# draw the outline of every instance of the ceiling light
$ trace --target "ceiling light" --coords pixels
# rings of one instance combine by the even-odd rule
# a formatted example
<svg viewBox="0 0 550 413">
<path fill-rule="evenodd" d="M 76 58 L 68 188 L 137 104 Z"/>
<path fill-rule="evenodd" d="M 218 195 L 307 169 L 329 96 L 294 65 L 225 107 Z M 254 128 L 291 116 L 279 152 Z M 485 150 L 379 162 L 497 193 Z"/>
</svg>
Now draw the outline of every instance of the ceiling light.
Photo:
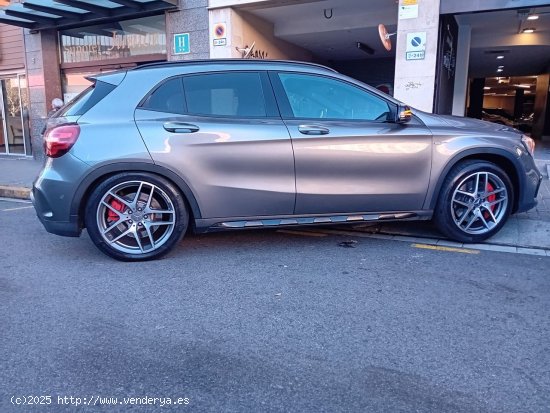
<svg viewBox="0 0 550 413">
<path fill-rule="evenodd" d="M 498 59 L 501 60 L 499 59 L 504 59 L 504 55 L 500 55 L 495 58 Z"/>
<path fill-rule="evenodd" d="M 535 20 L 539 19 L 539 15 L 529 15 L 527 18 L 527 20 Z"/>
<path fill-rule="evenodd" d="M 530 89 L 531 87 L 531 85 L 527 84 L 517 84 L 519 85 L 515 85 L 520 88 Z"/>
<path fill-rule="evenodd" d="M 498 68 L 497 71 L 497 72 L 501 73 L 499 72 L 503 72 L 503 69 L 502 68 Z"/>
<path fill-rule="evenodd" d="M 492 88 L 487 86 L 483 88 L 485 89 L 483 90 L 489 90 Z"/>
<path fill-rule="evenodd" d="M 505 66 L 502 65 L 498 66 L 498 69 L 503 69 L 504 67 Z"/>
<path fill-rule="evenodd" d="M 523 29 L 522 32 L 526 34 L 534 33 L 535 29 L 536 28 L 525 28 L 527 29 Z"/>
</svg>

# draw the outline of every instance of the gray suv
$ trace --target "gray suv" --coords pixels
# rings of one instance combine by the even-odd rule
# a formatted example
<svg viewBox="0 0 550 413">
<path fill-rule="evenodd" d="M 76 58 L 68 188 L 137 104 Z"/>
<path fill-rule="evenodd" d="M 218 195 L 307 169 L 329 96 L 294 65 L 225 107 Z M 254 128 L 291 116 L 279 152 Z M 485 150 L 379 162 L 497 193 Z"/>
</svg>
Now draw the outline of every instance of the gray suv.
<svg viewBox="0 0 550 413">
<path fill-rule="evenodd" d="M 323 66 L 299 62 L 247 60 L 209 60 L 144 65 L 136 69 L 90 77 L 93 85 L 50 120 L 44 138 L 47 162 L 33 186 L 32 197 L 38 217 L 48 232 L 66 236 L 79 236 L 84 227 L 97 247 L 113 258 L 131 261 L 150 259 L 166 254 L 188 230 L 203 232 L 228 229 L 259 228 L 386 220 L 434 220 L 443 234 L 459 242 L 479 242 L 498 232 L 511 213 L 525 211 L 535 206 L 541 175 L 533 162 L 534 141 L 509 127 L 476 120 L 430 114 L 415 110 L 366 85 Z"/>
</svg>

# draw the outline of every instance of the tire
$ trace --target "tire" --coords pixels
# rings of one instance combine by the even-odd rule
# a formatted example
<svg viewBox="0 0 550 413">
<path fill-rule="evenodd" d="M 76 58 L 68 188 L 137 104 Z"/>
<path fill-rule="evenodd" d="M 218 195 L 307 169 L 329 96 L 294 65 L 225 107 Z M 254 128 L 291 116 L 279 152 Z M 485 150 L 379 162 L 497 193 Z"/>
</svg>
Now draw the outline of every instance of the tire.
<svg viewBox="0 0 550 413">
<path fill-rule="evenodd" d="M 159 258 L 169 252 L 181 239 L 188 228 L 189 216 L 185 201 L 180 192 L 173 184 L 160 176 L 143 172 L 129 172 L 115 175 L 104 180 L 93 190 L 86 205 L 85 214 L 85 224 L 90 237 L 99 250 L 111 257 L 123 261 L 141 261 Z"/>
<path fill-rule="evenodd" d="M 452 240 L 465 243 L 475 243 L 483 241 L 497 233 L 506 222 L 510 214 L 514 201 L 514 195 L 512 183 L 506 172 L 496 165 L 490 162 L 475 160 L 470 160 L 459 163 L 451 169 L 443 184 L 434 213 L 434 220 L 439 230 Z"/>
</svg>

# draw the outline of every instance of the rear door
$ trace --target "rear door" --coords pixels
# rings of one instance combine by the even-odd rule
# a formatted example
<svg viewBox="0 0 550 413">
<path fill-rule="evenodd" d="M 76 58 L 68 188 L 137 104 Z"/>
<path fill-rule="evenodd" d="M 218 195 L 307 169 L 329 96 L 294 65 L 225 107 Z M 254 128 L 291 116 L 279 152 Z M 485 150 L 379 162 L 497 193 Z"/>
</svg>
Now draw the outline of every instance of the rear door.
<svg viewBox="0 0 550 413">
<path fill-rule="evenodd" d="M 288 131 L 279 114 L 267 73 L 259 71 L 230 71 L 187 75 L 171 78 L 159 85 L 141 104 L 135 112 L 135 120 L 154 162 L 178 173 L 187 183 L 195 195 L 203 218 L 248 217 L 259 216 L 288 215 L 293 213 L 295 198 L 295 184 L 293 151 Z"/>
<path fill-rule="evenodd" d="M 281 112 L 291 135 L 295 157 L 296 181 L 296 214 L 404 211 L 421 210 L 425 198 L 429 181 L 431 165 L 432 133 L 417 119 L 408 124 L 395 124 L 393 120 L 397 105 L 353 83 L 330 76 L 292 72 L 272 72 L 271 77 Z"/>
</svg>

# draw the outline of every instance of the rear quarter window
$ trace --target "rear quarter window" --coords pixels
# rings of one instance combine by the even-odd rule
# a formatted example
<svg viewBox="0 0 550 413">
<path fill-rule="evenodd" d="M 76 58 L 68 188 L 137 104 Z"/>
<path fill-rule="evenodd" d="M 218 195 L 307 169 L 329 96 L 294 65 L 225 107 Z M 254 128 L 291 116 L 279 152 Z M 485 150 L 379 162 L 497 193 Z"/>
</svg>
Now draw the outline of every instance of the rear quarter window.
<svg viewBox="0 0 550 413">
<path fill-rule="evenodd" d="M 100 81 L 97 81 L 81 93 L 72 101 L 55 114 L 55 117 L 72 116 L 79 116 L 84 114 L 116 88 L 116 86 L 111 84 Z"/>
</svg>

